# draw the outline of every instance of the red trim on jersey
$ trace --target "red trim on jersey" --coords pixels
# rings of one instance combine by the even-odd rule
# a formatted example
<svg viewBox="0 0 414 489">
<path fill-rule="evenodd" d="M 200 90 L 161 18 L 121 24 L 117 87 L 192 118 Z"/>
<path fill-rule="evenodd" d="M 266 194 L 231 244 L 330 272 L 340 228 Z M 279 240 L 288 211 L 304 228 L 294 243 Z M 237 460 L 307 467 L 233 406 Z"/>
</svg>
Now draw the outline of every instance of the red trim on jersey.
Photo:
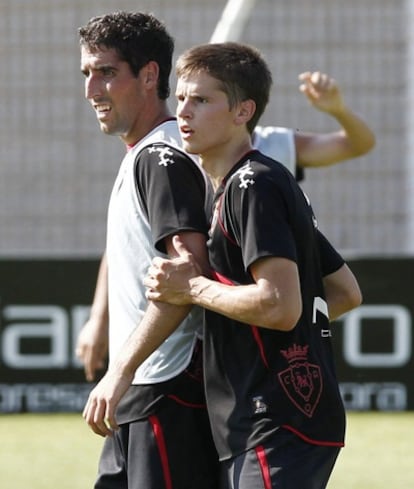
<svg viewBox="0 0 414 489">
<path fill-rule="evenodd" d="M 259 446 L 255 448 L 255 450 L 256 454 L 263 479 L 264 489 L 270 489 L 272 488 L 270 472 L 269 466 L 266 455 L 265 450 L 263 446 Z"/>
<path fill-rule="evenodd" d="M 214 279 L 219 282 L 228 285 L 235 285 L 235 283 L 233 282 L 228 278 L 218 272 L 214 270 L 211 271 L 211 272 Z"/>
<path fill-rule="evenodd" d="M 206 406 L 205 404 L 193 403 L 188 402 L 174 395 L 168 395 L 167 397 L 184 406 L 199 409 L 206 408 Z"/>
<path fill-rule="evenodd" d="M 259 329 L 257 326 L 251 325 L 250 325 L 252 332 L 254 338 L 257 345 L 263 362 L 266 368 L 269 369 L 269 365 L 265 354 L 264 347 L 262 340 L 259 333 Z"/>
<path fill-rule="evenodd" d="M 226 229 L 222 220 L 219 215 L 218 220 L 218 222 L 223 234 L 232 244 L 237 246 L 237 242 L 232 238 Z"/>
<path fill-rule="evenodd" d="M 265 354 L 264 347 L 262 340 L 259 333 L 259 327 L 254 325 L 250 325 L 252 332 L 254 338 L 257 345 L 263 362 L 265 367 L 269 369 L 269 365 Z M 231 280 L 212 269 L 212 275 L 214 279 L 219 282 L 228 285 L 235 285 Z"/>
<path fill-rule="evenodd" d="M 344 447 L 344 443 L 342 442 L 335 442 L 327 441 L 315 440 L 308 437 L 294 428 L 288 425 L 282 425 L 281 427 L 285 429 L 290 431 L 307 443 L 314 445 L 320 446 L 335 447 Z"/>
<path fill-rule="evenodd" d="M 149 416 L 149 422 L 151 423 L 156 443 L 157 444 L 160 456 L 162 469 L 164 477 L 166 489 L 173 489 L 172 481 L 171 476 L 169 465 L 168 456 L 164 436 L 161 424 L 158 418 L 152 415 L 153 416 Z"/>
<path fill-rule="evenodd" d="M 184 372 L 185 376 L 186 375 L 193 380 L 199 383 L 200 384 L 202 383 L 202 379 L 201 381 L 199 375 L 190 373 L 191 372 L 185 371 Z"/>
<path fill-rule="evenodd" d="M 214 212 L 217 212 L 217 221 L 223 233 L 223 234 L 233 245 L 238 246 L 237 242 L 233 238 L 229 233 L 225 227 L 224 223 L 221 217 L 222 199 L 223 201 L 224 194 L 224 192 L 220 197 L 218 202 L 217 203 L 216 211 Z"/>
</svg>

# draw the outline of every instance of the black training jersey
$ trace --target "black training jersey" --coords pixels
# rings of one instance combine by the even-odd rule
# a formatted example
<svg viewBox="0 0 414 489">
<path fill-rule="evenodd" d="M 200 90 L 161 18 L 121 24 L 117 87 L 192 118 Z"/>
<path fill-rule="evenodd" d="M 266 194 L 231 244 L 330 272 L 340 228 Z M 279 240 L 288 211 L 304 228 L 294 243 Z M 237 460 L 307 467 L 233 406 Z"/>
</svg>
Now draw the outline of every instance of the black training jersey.
<svg viewBox="0 0 414 489">
<path fill-rule="evenodd" d="M 292 332 L 281 332 L 241 323 L 210 311 L 206 311 L 205 338 L 205 372 L 208 405 L 215 439 L 221 460 L 226 459 L 259 444 L 281 427 L 291 430 L 309 443 L 342 446 L 344 434 L 344 410 L 337 383 L 330 341 L 331 335 L 322 279 L 324 273 L 332 273 L 344 263 L 342 259 L 319 232 L 309 202 L 291 174 L 280 164 L 254 150 L 244 157 L 231 171 L 216 194 L 214 215 L 210 232 L 209 247 L 210 262 L 218 280 L 231 284 L 249 284 L 254 282 L 249 271 L 250 264 L 263 257 L 282 257 L 295 261 L 299 270 L 303 308 L 302 316 Z M 320 249 L 324 256 L 321 263 Z"/>
</svg>

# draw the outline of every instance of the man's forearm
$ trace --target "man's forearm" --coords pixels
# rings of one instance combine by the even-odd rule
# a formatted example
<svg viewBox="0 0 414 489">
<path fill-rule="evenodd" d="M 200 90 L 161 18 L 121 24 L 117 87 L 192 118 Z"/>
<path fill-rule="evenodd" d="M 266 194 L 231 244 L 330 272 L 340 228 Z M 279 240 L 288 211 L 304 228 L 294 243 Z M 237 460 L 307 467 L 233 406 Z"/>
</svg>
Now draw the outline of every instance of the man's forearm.
<svg viewBox="0 0 414 489">
<path fill-rule="evenodd" d="M 104 325 L 106 325 L 106 330 L 108 327 L 109 318 L 108 305 L 108 270 L 106 257 L 106 253 L 104 253 L 101 260 L 97 278 L 96 286 L 92 304 L 90 316 Z"/>
<path fill-rule="evenodd" d="M 331 114 L 342 127 L 342 130 L 344 134 L 349 151 L 349 157 L 356 157 L 364 154 L 372 149 L 375 144 L 375 137 L 372 131 L 362 119 L 345 106 L 342 110 Z"/>
<path fill-rule="evenodd" d="M 202 276 L 190 280 L 190 293 L 192 303 L 221 314 L 243 323 L 255 325 L 270 329 L 289 330 L 296 324 L 295 309 L 291 307 L 291 301 L 283 297 L 283 291 L 277 289 L 264 280 L 250 285 L 241 285 L 233 286 L 219 283 Z"/>
<path fill-rule="evenodd" d="M 143 318 L 127 340 L 110 368 L 115 369 L 120 373 L 124 373 L 131 376 L 141 364 L 174 332 L 191 310 L 192 305 L 179 306 L 158 302 L 150 302 Z"/>
</svg>

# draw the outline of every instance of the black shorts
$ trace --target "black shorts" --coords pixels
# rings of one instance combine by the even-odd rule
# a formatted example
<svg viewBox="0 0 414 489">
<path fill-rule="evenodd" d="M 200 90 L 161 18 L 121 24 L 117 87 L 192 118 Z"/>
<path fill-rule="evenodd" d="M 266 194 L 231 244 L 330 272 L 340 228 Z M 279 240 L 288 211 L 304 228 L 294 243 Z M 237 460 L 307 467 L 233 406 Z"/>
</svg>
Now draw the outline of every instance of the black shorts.
<svg viewBox="0 0 414 489">
<path fill-rule="evenodd" d="M 325 489 L 340 450 L 340 447 L 320 446 L 307 443 L 288 430 L 281 429 L 264 444 L 231 459 L 221 462 L 221 482 L 220 489 Z"/>
<path fill-rule="evenodd" d="M 201 348 L 197 345 L 190 365 L 183 373 L 170 381 L 152 386 L 133 386 L 126 399 L 124 406 L 119 412 L 120 428 L 113 436 L 106 438 L 100 459 L 95 489 L 218 489 L 219 462 L 216 450 L 212 439 L 209 421 L 205 403 L 201 372 Z"/>
</svg>

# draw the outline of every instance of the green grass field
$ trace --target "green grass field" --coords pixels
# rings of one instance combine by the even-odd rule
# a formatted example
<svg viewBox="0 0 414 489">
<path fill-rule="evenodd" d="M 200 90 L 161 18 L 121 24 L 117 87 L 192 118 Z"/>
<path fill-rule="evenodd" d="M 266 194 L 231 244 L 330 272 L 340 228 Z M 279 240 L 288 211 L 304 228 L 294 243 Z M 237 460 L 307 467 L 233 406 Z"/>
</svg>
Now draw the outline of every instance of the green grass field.
<svg viewBox="0 0 414 489">
<path fill-rule="evenodd" d="M 86 425 L 79 414 L 19 415 L 0 415 L 0 433 L 2 446 L 0 460 L 0 485 L 2 489 L 92 489 L 99 454 L 103 439 L 93 434 Z M 347 447 L 341 453 L 328 489 L 414 489 L 414 413 L 348 413 Z"/>
</svg>

